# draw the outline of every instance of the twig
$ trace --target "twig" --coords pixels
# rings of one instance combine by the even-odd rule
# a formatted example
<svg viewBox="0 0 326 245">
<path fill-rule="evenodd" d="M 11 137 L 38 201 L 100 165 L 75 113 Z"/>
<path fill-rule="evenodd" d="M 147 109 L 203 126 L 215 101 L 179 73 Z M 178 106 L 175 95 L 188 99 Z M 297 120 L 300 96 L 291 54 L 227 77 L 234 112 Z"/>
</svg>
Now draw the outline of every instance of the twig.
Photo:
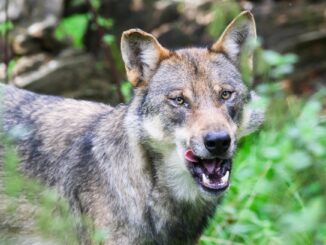
<svg viewBox="0 0 326 245">
<path fill-rule="evenodd" d="M 117 69 L 116 68 L 115 63 L 112 52 L 110 47 L 104 43 L 103 42 L 103 37 L 105 33 L 105 30 L 98 24 L 97 20 L 98 14 L 96 10 L 92 5 L 90 1 L 91 0 L 86 0 L 86 3 L 89 7 L 91 11 L 92 15 L 92 20 L 96 27 L 97 32 L 99 36 L 101 44 L 102 44 L 106 60 L 107 65 L 111 74 L 113 82 L 114 82 L 117 88 L 117 93 L 119 102 L 124 102 L 124 97 L 120 89 L 121 87 L 121 81 L 122 79 Z"/>
</svg>

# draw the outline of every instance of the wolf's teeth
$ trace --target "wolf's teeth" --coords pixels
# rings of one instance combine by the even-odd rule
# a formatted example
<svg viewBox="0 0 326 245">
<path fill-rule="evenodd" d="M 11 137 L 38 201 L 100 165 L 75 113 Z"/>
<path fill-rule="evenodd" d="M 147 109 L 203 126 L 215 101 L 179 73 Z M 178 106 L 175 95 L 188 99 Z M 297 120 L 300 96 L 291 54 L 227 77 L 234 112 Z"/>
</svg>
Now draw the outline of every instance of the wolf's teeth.
<svg viewBox="0 0 326 245">
<path fill-rule="evenodd" d="M 207 185 L 208 184 L 210 184 L 210 181 L 208 177 L 203 173 L 202 175 L 202 179 L 203 183 Z"/>
<path fill-rule="evenodd" d="M 228 170 L 222 178 L 221 179 L 222 184 L 223 183 L 227 183 L 227 182 L 229 178 L 229 172 Z"/>
</svg>

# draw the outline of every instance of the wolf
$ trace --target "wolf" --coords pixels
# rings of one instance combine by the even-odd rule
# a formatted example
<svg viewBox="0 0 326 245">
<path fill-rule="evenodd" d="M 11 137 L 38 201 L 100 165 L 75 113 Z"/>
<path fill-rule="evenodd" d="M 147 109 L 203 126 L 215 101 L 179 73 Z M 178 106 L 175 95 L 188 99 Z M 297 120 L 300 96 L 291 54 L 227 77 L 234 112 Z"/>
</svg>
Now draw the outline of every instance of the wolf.
<svg viewBox="0 0 326 245">
<path fill-rule="evenodd" d="M 243 136 L 253 131 L 261 125 L 263 120 L 263 112 L 248 106 L 255 96 L 243 82 L 240 69 L 243 61 L 248 67 L 252 67 L 252 52 L 245 52 L 246 43 L 257 38 L 254 18 L 250 12 L 241 12 L 227 27 L 218 40 L 209 47 L 170 50 L 162 46 L 154 36 L 139 29 L 132 29 L 124 32 L 121 41 L 121 51 L 128 79 L 133 86 L 134 97 L 129 104 L 112 107 L 104 104 L 37 94 L 9 86 L 2 86 L 2 130 L 10 135 L 18 129 L 25 129 L 23 136 L 14 138 L 20 160 L 20 169 L 26 176 L 37 179 L 48 186 L 55 187 L 63 197 L 68 200 L 71 210 L 77 215 L 85 215 L 90 218 L 96 227 L 107 231 L 106 244 L 196 244 L 203 230 L 219 203 L 223 194 L 229 187 L 232 168 L 232 158 L 236 150 L 237 141 Z M 86 238 L 81 243 L 88 243 Z"/>
</svg>

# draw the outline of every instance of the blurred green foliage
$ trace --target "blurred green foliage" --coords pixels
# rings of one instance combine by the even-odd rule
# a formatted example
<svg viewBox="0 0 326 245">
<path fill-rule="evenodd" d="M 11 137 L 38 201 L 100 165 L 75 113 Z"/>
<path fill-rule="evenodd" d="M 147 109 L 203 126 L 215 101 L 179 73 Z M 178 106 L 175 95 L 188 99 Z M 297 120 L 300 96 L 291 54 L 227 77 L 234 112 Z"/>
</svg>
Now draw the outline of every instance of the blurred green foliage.
<svg viewBox="0 0 326 245">
<path fill-rule="evenodd" d="M 26 213 L 22 214 L 16 211 L 19 209 L 18 205 L 28 205 L 29 212 L 33 212 L 34 217 L 30 224 L 36 227 L 30 227 L 39 237 L 43 242 L 50 241 L 61 244 L 79 244 L 77 229 L 80 226 L 87 227 L 92 231 L 91 238 L 93 244 L 101 244 L 105 238 L 105 234 L 100 230 L 92 229 L 92 224 L 87 218 L 83 217 L 79 219 L 72 213 L 67 202 L 63 197 L 59 196 L 58 192 L 54 189 L 46 187 L 34 179 L 27 178 L 18 171 L 19 160 L 15 148 L 10 139 L 2 134 L 1 141 L 4 148 L 4 157 L 3 155 L 4 164 L 3 169 L 4 173 L 2 183 L 4 188 L 0 198 L 5 198 L 6 202 L 0 204 L 5 206 L 0 208 L 7 210 L 8 214 L 11 212 L 15 212 L 15 219 L 23 221 L 30 216 Z M 0 244 L 13 244 L 9 234 L 3 233 L 0 228 Z"/>
<path fill-rule="evenodd" d="M 131 100 L 132 96 L 132 86 L 130 82 L 128 81 L 123 81 L 121 85 L 121 89 L 122 93 L 125 98 L 125 102 L 126 100 L 127 102 Z"/>
<path fill-rule="evenodd" d="M 114 27 L 114 22 L 112 18 L 107 18 L 99 15 L 98 10 L 102 1 L 96 0 L 91 0 L 90 3 L 92 9 L 88 13 L 82 14 L 78 14 L 63 18 L 60 22 L 55 31 L 55 36 L 60 40 L 67 39 L 71 41 L 74 47 L 79 49 L 84 48 L 84 40 L 88 26 L 92 28 L 101 39 L 101 45 L 103 49 L 103 57 L 97 60 L 97 67 L 101 69 L 105 67 L 105 65 L 112 62 L 115 64 L 110 64 L 110 66 L 114 65 L 114 69 L 116 69 L 117 73 L 122 74 L 124 73 L 124 65 L 120 54 L 120 50 L 118 44 L 117 46 L 116 37 L 113 35 L 107 32 Z M 120 84 L 119 88 L 112 81 L 111 85 L 113 89 L 119 89 L 123 95 L 126 103 L 130 100 L 132 92 L 131 86 L 122 81 L 116 81 Z M 81 3 L 80 1 L 75 1 L 72 3 L 77 5 Z M 107 57 L 108 55 L 113 57 Z M 108 60 L 112 58 L 112 61 Z"/>
<path fill-rule="evenodd" d="M 98 16 L 96 22 L 97 20 L 98 25 L 104 28 L 112 28 L 114 23 L 112 19 L 111 18 L 107 18 L 100 16 Z"/>
<path fill-rule="evenodd" d="M 14 58 L 10 60 L 8 66 L 8 73 L 9 79 L 12 79 L 13 75 L 13 71 L 15 66 L 17 63 L 17 59 L 14 59 Z"/>
<path fill-rule="evenodd" d="M 113 61 L 114 59 L 114 64 L 116 68 L 120 73 L 124 73 L 124 64 L 120 53 L 120 49 L 118 45 L 117 46 L 116 38 L 114 35 L 110 34 L 105 34 L 104 36 L 103 34 L 102 40 L 105 45 L 110 48 L 112 55 Z"/>
<path fill-rule="evenodd" d="M 92 6 L 95 10 L 98 10 L 100 8 L 101 4 L 101 0 L 90 0 L 90 2 Z"/>
<path fill-rule="evenodd" d="M 63 18 L 60 22 L 55 31 L 55 37 L 59 39 L 60 40 L 68 38 L 72 41 L 73 46 L 76 48 L 82 48 L 84 47 L 83 40 L 85 33 L 86 32 L 89 18 L 89 14 L 78 14 Z"/>
<path fill-rule="evenodd" d="M 298 57 L 296 55 L 292 54 L 280 54 L 272 50 L 264 50 L 262 53 L 263 57 L 259 60 L 264 60 L 268 65 L 265 71 L 264 69 L 263 72 L 269 79 L 270 80 L 280 79 L 284 77 L 284 76 L 292 73 L 294 69 L 293 64 L 294 64 L 298 61 Z"/>
<path fill-rule="evenodd" d="M 13 29 L 14 26 L 12 22 L 11 21 L 7 21 L 7 22 L 0 23 L 0 36 L 2 37 L 4 36 L 6 32 L 8 32 Z"/>
<path fill-rule="evenodd" d="M 229 1 L 216 1 L 216 3 L 212 6 L 212 10 L 211 10 L 214 16 L 214 21 L 209 25 L 207 30 L 209 34 L 213 37 L 217 37 L 221 35 L 227 25 L 240 13 L 240 9 L 239 5 L 237 1 L 231 0 L 227 0 Z"/>
</svg>

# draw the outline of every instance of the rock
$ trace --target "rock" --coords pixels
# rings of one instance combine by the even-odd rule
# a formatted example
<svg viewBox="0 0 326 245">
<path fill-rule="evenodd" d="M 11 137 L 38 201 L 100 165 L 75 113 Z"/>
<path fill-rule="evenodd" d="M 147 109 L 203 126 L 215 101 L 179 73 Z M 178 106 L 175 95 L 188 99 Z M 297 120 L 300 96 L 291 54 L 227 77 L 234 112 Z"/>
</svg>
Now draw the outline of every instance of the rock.
<svg viewBox="0 0 326 245">
<path fill-rule="evenodd" d="M 35 23 L 44 21 L 47 17 L 54 18 L 57 22 L 62 15 L 63 9 L 63 0 L 53 0 L 49 1 L 39 0 L 0 0 L 0 23 L 5 22 L 5 9 L 6 1 L 9 1 L 8 10 L 8 15 L 9 19 L 17 24 L 21 27 L 25 28 Z"/>
<path fill-rule="evenodd" d="M 41 43 L 33 38 L 25 34 L 19 34 L 13 38 L 12 45 L 12 50 L 15 55 L 25 55 L 34 54 L 42 51 Z"/>
<path fill-rule="evenodd" d="M 62 49 L 67 47 L 68 45 L 64 42 L 57 40 L 52 33 L 48 30 L 39 30 L 41 31 L 37 33 L 42 35 L 44 36 L 36 37 L 35 37 L 27 33 L 21 34 L 18 35 L 13 38 L 11 46 L 12 46 L 12 50 L 14 55 L 20 55 L 18 56 L 34 54 L 41 52 L 59 53 Z M 42 23 L 37 23 L 40 24 Z"/>
<path fill-rule="evenodd" d="M 52 15 L 51 15 L 44 19 L 43 21 L 34 23 L 30 26 L 29 26 L 27 30 L 27 34 L 35 38 L 41 38 L 52 34 L 57 24 L 58 19 L 56 18 Z"/>
<path fill-rule="evenodd" d="M 54 94 L 58 95 L 62 93 L 62 91 L 68 91 L 76 88 L 83 82 L 87 81 L 95 68 L 95 60 L 90 54 L 69 50 L 65 50 L 59 55 L 48 61 L 49 56 L 42 54 L 34 55 L 29 57 L 25 57 L 20 61 L 21 71 L 16 71 L 19 75 L 14 78 L 12 82 L 16 86 L 41 93 Z M 24 64 L 29 62 L 30 59 L 34 66 L 30 67 Z M 23 70 L 27 73 L 20 74 Z M 35 67 L 39 69 L 34 70 Z"/>
<path fill-rule="evenodd" d="M 51 57 L 52 56 L 46 53 L 38 53 L 38 54 L 26 56 L 24 56 L 18 59 L 16 64 L 13 69 L 13 77 L 16 77 L 20 75 L 23 75 L 30 72 L 34 71 L 38 69 L 43 65 L 50 61 Z"/>
<path fill-rule="evenodd" d="M 44 50 L 52 52 L 60 51 L 64 46 L 63 44 L 54 38 L 53 32 L 56 26 L 59 21 L 63 11 L 63 0 L 55 0 L 49 1 L 37 0 L 2 0 L 0 3 L 0 23 L 5 22 L 5 2 L 9 1 L 8 10 L 8 19 L 14 23 L 14 29 L 10 32 L 12 41 L 13 55 L 29 55 L 44 51 Z"/>
<path fill-rule="evenodd" d="M 8 10 L 8 19 L 14 21 L 18 19 L 22 16 L 24 10 L 23 5 L 24 7 L 25 0 L 8 0 L 7 1 L 9 1 Z M 1 0 L 3 1 L 0 1 L 0 23 L 4 22 L 5 20 L 5 10 L 6 0 L 5 0 Z"/>
</svg>

